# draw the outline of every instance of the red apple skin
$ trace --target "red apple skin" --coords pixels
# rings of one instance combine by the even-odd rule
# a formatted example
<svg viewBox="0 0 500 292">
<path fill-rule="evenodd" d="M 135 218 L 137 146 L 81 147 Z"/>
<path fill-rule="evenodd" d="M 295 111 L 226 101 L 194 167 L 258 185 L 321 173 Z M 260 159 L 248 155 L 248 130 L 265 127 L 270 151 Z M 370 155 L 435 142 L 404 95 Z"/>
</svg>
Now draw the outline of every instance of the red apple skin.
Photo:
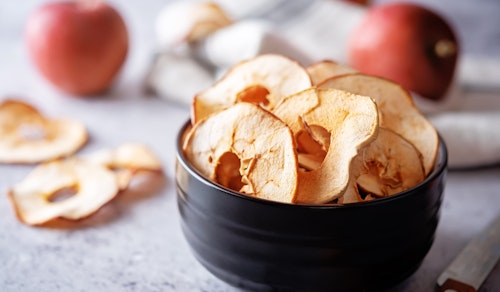
<svg viewBox="0 0 500 292">
<path fill-rule="evenodd" d="M 444 97 L 452 81 L 454 76 L 459 46 L 452 27 L 439 15 L 423 7 L 409 3 L 393 3 L 370 7 L 359 26 L 355 28 L 349 40 L 348 47 L 349 65 L 361 72 L 390 79 L 399 83 L 404 87 L 424 97 L 434 100 L 439 100 Z M 436 44 L 440 42 L 447 48 L 437 54 L 435 50 Z"/>
<path fill-rule="evenodd" d="M 102 1 L 92 1 L 64 2 L 52 2 L 39 7 L 28 19 L 25 34 L 25 38 L 30 56 L 37 68 L 44 77 L 56 87 L 65 92 L 79 96 L 88 96 L 102 93 L 110 87 L 126 58 L 128 50 L 128 34 L 126 26 L 120 14 L 112 7 Z"/>
</svg>

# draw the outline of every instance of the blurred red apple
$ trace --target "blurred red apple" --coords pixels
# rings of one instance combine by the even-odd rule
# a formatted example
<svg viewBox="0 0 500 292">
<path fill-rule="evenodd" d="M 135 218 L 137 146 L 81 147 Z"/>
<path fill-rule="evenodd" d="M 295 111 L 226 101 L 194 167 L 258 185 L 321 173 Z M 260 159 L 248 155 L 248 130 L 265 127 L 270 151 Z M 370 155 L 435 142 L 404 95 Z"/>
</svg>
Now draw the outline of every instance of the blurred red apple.
<svg viewBox="0 0 500 292">
<path fill-rule="evenodd" d="M 97 0 L 53 2 L 41 6 L 28 18 L 25 36 L 30 55 L 41 74 L 55 86 L 61 90 L 76 95 L 91 95 L 101 93 L 110 87 L 126 58 L 128 47 L 128 34 L 125 23 L 119 13 L 112 7 L 103 1 Z"/>
<path fill-rule="evenodd" d="M 344 1 L 360 5 L 366 6 L 370 5 L 371 0 L 344 0 Z"/>
<path fill-rule="evenodd" d="M 369 8 L 365 17 L 355 29 L 350 37 L 348 46 L 350 66 L 364 73 L 392 79 L 408 89 L 424 97 L 434 100 L 438 100 L 444 97 L 453 79 L 458 54 L 459 46 L 452 27 L 438 14 L 426 8 L 410 3 L 392 3 L 373 6 Z"/>
</svg>

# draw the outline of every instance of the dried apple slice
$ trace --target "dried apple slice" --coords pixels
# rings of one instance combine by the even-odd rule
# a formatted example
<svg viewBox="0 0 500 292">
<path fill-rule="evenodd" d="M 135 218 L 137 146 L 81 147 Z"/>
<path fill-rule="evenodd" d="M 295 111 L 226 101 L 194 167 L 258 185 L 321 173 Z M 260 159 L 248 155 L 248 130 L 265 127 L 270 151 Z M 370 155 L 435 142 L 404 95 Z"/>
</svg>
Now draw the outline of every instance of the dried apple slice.
<svg viewBox="0 0 500 292">
<path fill-rule="evenodd" d="M 318 169 L 321 165 L 326 155 L 326 152 L 323 156 L 322 154 L 324 153 L 319 154 L 303 153 L 298 153 L 298 163 L 299 165 L 303 170 L 310 171 Z"/>
<path fill-rule="evenodd" d="M 306 70 L 298 63 L 290 59 L 280 55 L 266 54 L 241 62 L 233 67 L 216 83 L 211 87 L 203 91 L 194 97 L 192 108 L 192 120 L 193 124 L 213 113 L 228 107 L 240 101 L 246 101 L 256 103 L 263 106 L 267 109 L 271 109 L 284 97 L 311 87 L 311 80 Z"/>
<path fill-rule="evenodd" d="M 378 138 L 362 151 L 362 155 L 359 156 L 360 163 L 364 166 L 357 179 L 357 184 L 364 192 L 369 193 L 376 197 L 385 197 L 399 193 L 415 186 L 424 180 L 425 175 L 420 152 L 415 148 L 413 144 L 391 130 L 380 128 Z"/>
<path fill-rule="evenodd" d="M 57 218 L 76 220 L 84 218 L 92 214 L 117 195 L 119 190 L 114 173 L 102 165 L 92 163 L 76 158 L 52 161 L 38 166 L 22 181 L 11 188 L 8 193 L 16 211 L 18 218 L 23 222 L 29 225 L 40 225 Z M 54 196 L 59 190 L 72 189 L 73 193 L 70 197 L 60 200 L 55 200 Z"/>
<path fill-rule="evenodd" d="M 310 65 L 305 68 L 309 74 L 314 85 L 316 85 L 329 78 L 341 75 L 358 72 L 355 69 L 343 64 L 338 63 L 332 60 L 324 60 Z"/>
<path fill-rule="evenodd" d="M 437 154 L 439 141 L 437 133 L 434 127 L 418 109 L 414 104 L 410 94 L 398 84 L 388 80 L 372 76 L 357 73 L 353 74 L 339 76 L 328 79 L 317 86 L 320 88 L 335 88 L 345 90 L 353 93 L 372 97 L 378 105 L 380 121 L 380 126 L 388 128 L 399 134 L 412 143 L 419 150 L 422 155 L 425 172 L 426 176 L 432 170 Z"/>
<path fill-rule="evenodd" d="M 125 168 L 133 170 L 162 171 L 162 166 L 160 161 L 147 145 L 139 143 L 127 143 L 121 145 L 116 148 L 103 149 L 83 156 L 83 158 L 94 163 L 102 164 L 110 168 Z"/>
<path fill-rule="evenodd" d="M 301 130 L 294 136 L 297 144 L 298 160 L 299 165 L 302 169 L 310 171 L 319 168 L 319 167 L 324 159 L 328 150 L 330 142 L 330 133 L 322 127 L 314 125 L 307 125 L 307 123 L 303 122 L 304 126 L 304 130 Z"/>
<path fill-rule="evenodd" d="M 184 142 L 183 149 L 184 153 L 193 166 L 204 176 L 220 184 L 252 196 L 275 201 L 291 203 L 295 201 L 297 186 L 297 161 L 293 136 L 289 128 L 280 120 L 265 110 L 251 103 L 242 102 L 215 114 L 195 124 Z"/>
<path fill-rule="evenodd" d="M 51 120 L 46 118 L 42 115 L 32 106 L 23 102 L 12 100 L 7 100 L 0 104 L 0 163 L 22 163 L 26 164 L 35 163 L 66 156 L 72 154 L 84 145 L 87 140 L 87 133 L 84 125 L 79 121 L 68 119 Z"/>
<path fill-rule="evenodd" d="M 327 147 L 316 140 L 310 132 L 306 130 L 303 130 L 296 134 L 295 136 L 297 147 L 299 153 L 311 154 L 324 157 L 326 154 Z"/>
<path fill-rule="evenodd" d="M 282 99 L 281 103 L 274 109 L 273 113 L 284 121 L 291 129 L 294 134 L 303 131 L 307 124 L 322 127 L 330 133 L 330 138 L 328 150 L 322 163 L 317 169 L 306 172 L 299 172 L 299 181 L 297 203 L 312 204 L 328 203 L 341 196 L 347 188 L 350 176 L 349 171 L 351 162 L 359 150 L 376 138 L 378 127 L 378 113 L 376 104 L 371 98 L 352 94 L 344 91 L 332 89 L 318 89 L 312 88 Z"/>
<path fill-rule="evenodd" d="M 164 9 L 160 11 L 156 24 L 156 29 L 160 44 L 166 47 L 171 47 L 186 42 L 193 42 L 204 38 L 217 30 L 233 23 L 233 22 L 222 8 L 214 2 L 198 2 L 180 1 L 167 5 Z"/>
<path fill-rule="evenodd" d="M 138 171 L 145 171 L 162 172 L 162 166 L 160 161 L 151 150 L 146 145 L 139 143 L 126 143 L 114 148 L 104 149 L 82 156 L 82 159 L 97 164 L 103 165 L 114 172 L 121 190 L 125 189 L 129 184 L 132 179 L 134 174 Z"/>
<path fill-rule="evenodd" d="M 339 204 L 346 204 L 363 202 L 369 200 L 376 199 L 373 197 L 369 193 L 365 199 L 362 198 L 359 192 L 357 184 L 355 179 L 350 179 L 348 186 L 344 194 L 340 197 L 338 199 L 336 203 Z"/>
<path fill-rule="evenodd" d="M 384 197 L 396 194 L 415 186 L 424 180 L 425 176 L 425 171 L 422 164 L 421 155 L 414 145 L 398 134 L 388 129 L 381 127 L 375 140 L 360 151 L 360 153 L 354 158 L 351 169 L 351 176 L 354 183 L 350 185 L 350 189 L 345 195 L 343 203 L 356 202 L 364 201 L 359 194 L 358 188 L 371 197 Z"/>
</svg>

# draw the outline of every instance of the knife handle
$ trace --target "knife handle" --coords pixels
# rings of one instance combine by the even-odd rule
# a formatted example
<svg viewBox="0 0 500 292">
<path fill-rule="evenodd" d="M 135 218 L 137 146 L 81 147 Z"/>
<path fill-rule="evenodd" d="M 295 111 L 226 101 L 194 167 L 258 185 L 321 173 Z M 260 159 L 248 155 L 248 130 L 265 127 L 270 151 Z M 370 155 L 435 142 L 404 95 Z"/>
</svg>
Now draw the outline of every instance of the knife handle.
<svg viewBox="0 0 500 292">
<path fill-rule="evenodd" d="M 440 286 L 438 291 L 441 292 L 476 292 L 476 289 L 473 287 L 464 283 L 451 279 L 447 279 L 442 286 Z"/>
</svg>

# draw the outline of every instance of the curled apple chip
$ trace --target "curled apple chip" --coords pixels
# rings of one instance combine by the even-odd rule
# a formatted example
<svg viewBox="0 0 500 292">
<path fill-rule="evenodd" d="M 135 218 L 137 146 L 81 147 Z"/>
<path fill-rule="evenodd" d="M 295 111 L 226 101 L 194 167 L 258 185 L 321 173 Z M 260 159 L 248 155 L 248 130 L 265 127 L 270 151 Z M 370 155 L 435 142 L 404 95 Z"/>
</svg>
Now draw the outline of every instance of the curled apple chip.
<svg viewBox="0 0 500 292">
<path fill-rule="evenodd" d="M 134 174 L 138 171 L 145 171 L 162 172 L 162 166 L 160 161 L 148 146 L 140 143 L 126 143 L 114 148 L 103 149 L 83 156 L 82 158 L 90 162 L 103 165 L 114 172 L 116 176 L 121 190 L 125 189 L 129 184 Z"/>
<path fill-rule="evenodd" d="M 22 163 L 26 164 L 42 162 L 48 160 L 63 157 L 71 154 L 75 152 L 84 145 L 87 140 L 87 133 L 85 127 L 81 122 L 70 119 L 62 119 L 54 120 L 46 118 L 30 105 L 23 102 L 12 100 L 6 100 L 0 104 L 0 163 Z"/>
<path fill-rule="evenodd" d="M 377 198 L 373 197 L 371 194 L 367 194 L 363 199 L 358 189 L 358 187 L 357 183 L 355 179 L 350 179 L 348 186 L 344 194 L 340 197 L 338 199 L 335 203 L 338 204 L 346 204 L 363 202 L 376 199 Z"/>
<path fill-rule="evenodd" d="M 337 76 L 357 72 L 355 69 L 343 64 L 338 63 L 332 60 L 325 60 L 318 62 L 314 63 L 306 67 L 306 69 L 310 76 L 313 84 L 316 85 L 327 79 Z"/>
<path fill-rule="evenodd" d="M 395 132 L 386 128 L 380 127 L 377 137 L 374 141 L 362 149 L 358 155 L 354 158 L 351 169 L 351 178 L 354 183 L 350 185 L 351 189 L 344 194 L 343 203 L 356 202 L 360 202 L 366 200 L 366 195 L 370 198 L 376 198 L 389 196 L 406 190 L 416 185 L 424 180 L 425 176 L 425 172 L 422 164 L 421 155 L 414 145 Z M 361 198 L 360 191 L 365 195 Z"/>
<path fill-rule="evenodd" d="M 270 200 L 290 203 L 295 201 L 297 186 L 297 161 L 293 136 L 287 125 L 267 111 L 256 105 L 245 102 L 241 102 L 198 122 L 192 129 L 184 141 L 183 150 L 187 158 L 196 169 L 204 176 L 224 186 L 248 195 Z"/>
<path fill-rule="evenodd" d="M 191 114 L 191 127 L 184 139 L 183 150 L 186 157 L 199 172 L 209 179 L 236 191 L 276 201 L 304 204 L 352 203 L 372 200 L 402 192 L 420 183 L 432 170 L 437 154 L 439 141 L 437 132 L 432 125 L 414 104 L 409 93 L 396 83 L 377 77 L 360 74 L 350 67 L 328 60 L 316 63 L 304 68 L 294 61 L 279 55 L 262 55 L 240 63 L 226 73 L 216 84 L 195 96 Z M 292 142 L 285 142 L 283 148 L 277 148 L 276 141 L 290 138 L 282 126 L 271 124 L 278 119 L 285 124 L 292 136 Z M 294 154 L 287 159 L 284 153 L 278 158 L 273 158 L 279 151 Z M 295 147 L 293 151 L 285 148 L 287 143 Z M 283 159 L 293 162 L 285 167 Z"/>
<path fill-rule="evenodd" d="M 11 188 L 8 193 L 16 211 L 18 218 L 23 222 L 29 225 L 40 225 L 57 218 L 76 220 L 84 218 L 94 213 L 118 194 L 119 188 L 115 176 L 112 171 L 101 165 L 89 162 L 74 157 L 68 159 L 52 161 L 38 165 L 25 179 Z M 59 194 L 64 191 L 66 192 L 62 199 Z"/>
<path fill-rule="evenodd" d="M 135 170 L 162 171 L 162 166 L 160 161 L 147 145 L 139 143 L 126 143 L 114 148 L 103 149 L 84 156 L 84 159 L 96 163 L 102 164 L 110 168 L 125 168 Z"/>
<path fill-rule="evenodd" d="M 160 44 L 166 47 L 171 47 L 186 42 L 193 42 L 201 39 L 207 36 L 217 30 L 233 23 L 233 22 L 222 8 L 217 4 L 213 2 L 178 1 L 165 6 L 160 12 L 156 22 L 156 31 Z"/>
<path fill-rule="evenodd" d="M 285 122 L 296 136 L 308 126 L 323 127 L 330 135 L 329 145 L 324 159 L 317 169 L 299 172 L 299 180 L 297 202 L 307 204 L 318 204 L 327 203 L 342 196 L 348 185 L 350 176 L 350 166 L 353 158 L 357 155 L 358 151 L 376 138 L 378 130 L 378 113 L 376 104 L 370 97 L 362 96 L 335 89 L 318 89 L 312 88 L 282 99 L 283 100 L 272 112 Z"/>
<path fill-rule="evenodd" d="M 414 104 L 410 94 L 398 84 L 388 80 L 372 76 L 357 73 L 353 74 L 339 76 L 328 79 L 317 86 L 320 88 L 335 88 L 345 90 L 353 93 L 372 97 L 376 102 L 378 106 L 380 121 L 380 126 L 390 129 L 399 134 L 412 143 L 422 155 L 424 169 L 426 175 L 430 173 L 434 165 L 437 154 L 439 141 L 437 133 L 434 127 L 417 108 Z"/>
<path fill-rule="evenodd" d="M 266 54 L 241 62 L 233 67 L 217 82 L 211 87 L 201 92 L 194 97 L 192 108 L 192 120 L 193 124 L 215 112 L 228 107 L 240 101 L 246 101 L 261 105 L 267 109 L 271 109 L 284 97 L 311 87 L 311 80 L 306 70 L 298 63 L 286 57 L 280 55 Z"/>
<path fill-rule="evenodd" d="M 188 42 L 194 42 L 204 38 L 216 31 L 233 23 L 233 22 L 223 10 L 215 3 L 204 3 L 199 6 L 198 9 L 194 15 L 195 20 L 197 17 L 197 21 L 192 23 L 192 25 L 186 37 Z"/>
</svg>

